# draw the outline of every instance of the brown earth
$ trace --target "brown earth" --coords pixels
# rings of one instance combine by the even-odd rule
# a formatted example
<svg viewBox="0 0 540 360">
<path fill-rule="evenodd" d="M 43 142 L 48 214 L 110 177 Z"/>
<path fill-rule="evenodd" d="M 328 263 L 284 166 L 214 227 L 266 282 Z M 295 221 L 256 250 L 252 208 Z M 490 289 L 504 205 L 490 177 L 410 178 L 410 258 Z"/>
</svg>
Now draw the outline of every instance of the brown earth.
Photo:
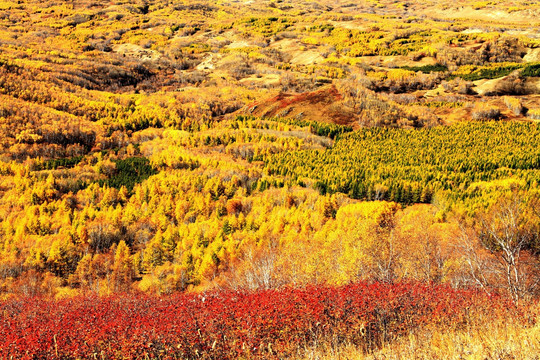
<svg viewBox="0 0 540 360">
<path fill-rule="evenodd" d="M 343 110 L 343 106 L 339 106 L 343 98 L 335 86 L 330 85 L 315 91 L 297 94 L 281 93 L 273 97 L 267 99 L 260 102 L 252 103 L 240 110 L 240 112 L 260 117 L 275 117 L 292 118 L 331 123 L 335 123 L 341 125 L 353 125 L 355 119 L 353 115 Z"/>
</svg>

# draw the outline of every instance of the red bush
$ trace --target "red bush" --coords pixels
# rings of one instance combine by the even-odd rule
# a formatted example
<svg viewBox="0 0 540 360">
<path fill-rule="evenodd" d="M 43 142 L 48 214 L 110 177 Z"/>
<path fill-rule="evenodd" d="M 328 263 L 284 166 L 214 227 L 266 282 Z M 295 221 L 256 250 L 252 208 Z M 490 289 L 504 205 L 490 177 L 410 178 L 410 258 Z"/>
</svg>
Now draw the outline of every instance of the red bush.
<svg viewBox="0 0 540 360">
<path fill-rule="evenodd" d="M 416 328 L 437 325 L 456 327 L 462 326 L 475 317 L 507 316 L 516 309 L 503 297 L 489 296 L 474 290 L 455 290 L 448 287 L 422 284 L 368 284 L 362 283 L 338 287 L 315 286 L 303 289 L 287 289 L 250 292 L 219 292 L 207 294 L 179 294 L 167 297 L 132 296 L 103 298 L 91 297 L 56 301 L 38 298 L 11 300 L 0 303 L 0 354 L 3 359 L 97 358 L 158 358 L 163 359 L 186 358 L 235 359 L 241 356 L 253 358 L 281 358 L 320 341 L 350 342 L 370 349 Z"/>
</svg>

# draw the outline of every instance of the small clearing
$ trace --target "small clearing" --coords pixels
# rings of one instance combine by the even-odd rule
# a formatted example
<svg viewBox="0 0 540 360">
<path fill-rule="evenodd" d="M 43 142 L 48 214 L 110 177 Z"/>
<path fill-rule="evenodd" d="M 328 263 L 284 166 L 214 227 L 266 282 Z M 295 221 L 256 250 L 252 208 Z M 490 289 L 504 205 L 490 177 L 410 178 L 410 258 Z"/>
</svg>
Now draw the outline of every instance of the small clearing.
<svg viewBox="0 0 540 360">
<path fill-rule="evenodd" d="M 240 112 L 262 117 L 277 117 L 303 119 L 343 125 L 350 125 L 354 126 L 354 116 L 344 111 L 340 103 L 343 97 L 333 85 L 323 87 L 315 91 L 297 94 L 280 93 L 273 97 L 249 105 L 244 108 Z"/>
<path fill-rule="evenodd" d="M 501 77 L 501 78 L 486 80 L 488 79 L 484 79 L 473 82 L 474 85 L 473 90 L 479 95 L 484 96 L 482 95 L 487 95 L 494 92 L 498 84 L 506 79 L 508 77 Z"/>
<path fill-rule="evenodd" d="M 235 49 L 251 47 L 253 45 L 251 45 L 246 41 L 235 41 L 226 46 L 227 49 Z"/>
<path fill-rule="evenodd" d="M 149 49 L 145 49 L 139 45 L 129 44 L 121 44 L 112 46 L 113 51 L 121 55 L 137 58 L 143 61 L 155 61 L 160 59 L 161 55 L 160 53 L 154 50 Z"/>
<path fill-rule="evenodd" d="M 280 83 L 281 76 L 277 74 L 265 74 L 261 75 L 256 75 L 245 78 L 238 81 L 242 84 L 251 84 L 249 83 L 257 84 L 276 85 Z"/>
<path fill-rule="evenodd" d="M 294 52 L 292 59 L 289 61 L 293 64 L 298 65 L 309 65 L 313 64 L 320 63 L 324 61 L 324 57 L 317 51 L 313 50 L 308 50 L 304 51 Z"/>
<path fill-rule="evenodd" d="M 218 61 L 219 59 L 220 55 L 213 54 L 211 53 L 206 56 L 202 62 L 195 67 L 196 70 L 203 71 L 213 70 L 215 69 L 216 57 Z"/>
<path fill-rule="evenodd" d="M 320 51 L 308 49 L 305 49 L 305 45 L 296 39 L 285 39 L 274 42 L 269 47 L 277 49 L 291 56 L 290 63 L 296 65 L 310 65 L 323 62 L 324 58 L 320 53 Z"/>
<path fill-rule="evenodd" d="M 437 18 L 456 19 L 492 20 L 508 23 L 525 23 L 538 21 L 537 15 L 532 12 L 522 11 L 510 13 L 502 10 L 490 9 L 492 8 L 475 9 L 471 7 L 461 7 L 456 9 L 450 9 L 442 10 L 432 9 L 426 10 L 426 15 Z"/>
<path fill-rule="evenodd" d="M 540 62 L 540 48 L 535 48 L 537 49 L 528 49 L 527 54 L 523 57 L 523 61 L 526 62 Z"/>
</svg>

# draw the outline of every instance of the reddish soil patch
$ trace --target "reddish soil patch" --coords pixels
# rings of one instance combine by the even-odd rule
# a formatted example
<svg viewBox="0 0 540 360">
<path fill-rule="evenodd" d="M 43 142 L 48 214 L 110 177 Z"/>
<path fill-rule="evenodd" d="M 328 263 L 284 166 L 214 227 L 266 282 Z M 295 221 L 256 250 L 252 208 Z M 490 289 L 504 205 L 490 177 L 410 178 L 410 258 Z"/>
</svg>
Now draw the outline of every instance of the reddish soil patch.
<svg viewBox="0 0 540 360">
<path fill-rule="evenodd" d="M 352 125 L 355 119 L 350 113 L 342 111 L 342 107 L 334 106 L 343 100 L 343 96 L 338 91 L 334 85 L 326 86 L 316 91 L 297 94 L 281 93 L 273 97 L 257 103 L 250 104 L 247 108 L 249 113 L 256 116 L 271 117 L 302 118 L 308 120 L 336 123 L 342 125 Z"/>
</svg>

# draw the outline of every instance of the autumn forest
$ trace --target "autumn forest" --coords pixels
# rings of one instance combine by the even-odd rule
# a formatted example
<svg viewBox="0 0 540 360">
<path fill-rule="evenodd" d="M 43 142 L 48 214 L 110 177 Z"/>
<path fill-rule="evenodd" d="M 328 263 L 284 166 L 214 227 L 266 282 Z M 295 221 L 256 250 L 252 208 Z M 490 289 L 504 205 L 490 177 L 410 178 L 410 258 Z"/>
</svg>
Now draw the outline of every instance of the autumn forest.
<svg viewBox="0 0 540 360">
<path fill-rule="evenodd" d="M 472 359 L 538 359 L 540 355 L 540 68 L 539 5 L 534 1 L 404 1 L 378 0 L 301 2 L 294 0 L 213 1 L 124 0 L 112 1 L 0 0 L 0 339 L 0 359 Z"/>
</svg>

